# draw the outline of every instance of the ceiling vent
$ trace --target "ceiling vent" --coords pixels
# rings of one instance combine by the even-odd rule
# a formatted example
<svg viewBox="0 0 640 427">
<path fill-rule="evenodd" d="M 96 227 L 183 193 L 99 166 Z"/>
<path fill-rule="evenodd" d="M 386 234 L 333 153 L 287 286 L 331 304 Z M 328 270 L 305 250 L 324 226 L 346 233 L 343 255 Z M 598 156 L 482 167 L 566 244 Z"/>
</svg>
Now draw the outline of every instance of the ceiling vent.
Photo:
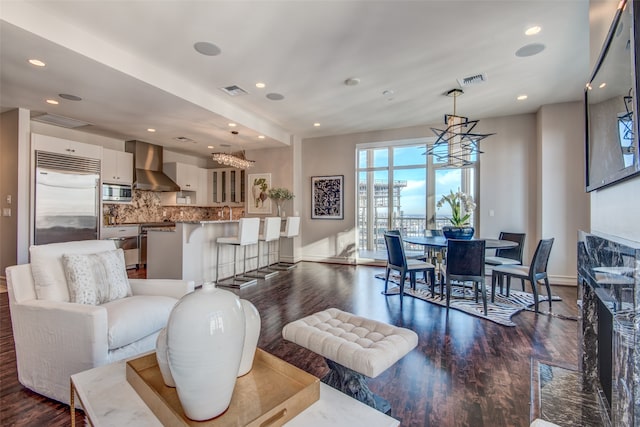
<svg viewBox="0 0 640 427">
<path fill-rule="evenodd" d="M 67 128 L 76 128 L 86 126 L 91 124 L 89 123 L 74 119 L 56 115 L 48 114 L 44 114 L 39 116 L 33 117 L 32 120 L 53 125 L 62 127 Z"/>
<path fill-rule="evenodd" d="M 220 89 L 224 92 L 231 96 L 237 96 L 249 94 L 245 90 L 236 85 L 231 85 L 233 86 L 229 86 L 221 88 Z"/>
<path fill-rule="evenodd" d="M 487 77 L 485 73 L 481 73 L 483 74 L 479 74 L 467 77 L 457 79 L 458 82 L 461 87 L 466 87 L 483 83 L 487 81 Z"/>
</svg>

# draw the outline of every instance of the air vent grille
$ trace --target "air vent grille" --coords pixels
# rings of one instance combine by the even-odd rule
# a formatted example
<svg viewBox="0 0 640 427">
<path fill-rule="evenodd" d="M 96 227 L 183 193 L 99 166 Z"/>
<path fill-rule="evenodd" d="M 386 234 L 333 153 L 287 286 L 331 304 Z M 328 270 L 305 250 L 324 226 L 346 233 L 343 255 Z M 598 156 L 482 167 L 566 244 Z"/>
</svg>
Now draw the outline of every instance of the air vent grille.
<svg viewBox="0 0 640 427">
<path fill-rule="evenodd" d="M 65 171 L 82 172 L 100 174 L 101 169 L 100 160 L 72 156 L 60 154 L 41 151 L 36 151 L 36 166 L 46 168 Z"/>
<path fill-rule="evenodd" d="M 465 87 L 473 85 L 475 85 L 483 83 L 487 81 L 487 77 L 485 73 L 481 73 L 483 74 L 477 74 L 475 75 L 457 79 L 458 82 L 461 87 Z"/>
<path fill-rule="evenodd" d="M 239 96 L 249 94 L 245 90 L 236 85 L 231 85 L 233 86 L 229 86 L 221 88 L 220 89 L 224 92 L 231 96 Z"/>
<path fill-rule="evenodd" d="M 39 116 L 33 117 L 32 120 L 40 122 L 54 125 L 66 128 L 76 128 L 85 126 L 90 125 L 90 123 L 74 119 L 56 115 L 48 114 L 44 114 Z"/>
</svg>

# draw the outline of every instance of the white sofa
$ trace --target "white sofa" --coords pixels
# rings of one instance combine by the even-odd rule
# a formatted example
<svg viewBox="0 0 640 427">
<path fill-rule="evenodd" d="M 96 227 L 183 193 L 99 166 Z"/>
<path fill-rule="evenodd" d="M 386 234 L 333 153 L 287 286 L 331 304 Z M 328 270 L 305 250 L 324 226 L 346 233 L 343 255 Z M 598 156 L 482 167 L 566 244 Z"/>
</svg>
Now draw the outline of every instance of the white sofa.
<svg viewBox="0 0 640 427">
<path fill-rule="evenodd" d="M 18 378 L 21 384 L 37 393 L 68 404 L 70 396 L 70 376 L 82 371 L 134 356 L 154 349 L 158 333 L 166 324 L 173 305 L 186 293 L 193 291 L 193 283 L 180 280 L 144 279 L 129 279 L 132 295 L 99 305 L 82 304 L 70 302 L 62 259 L 62 254 L 92 254 L 115 249 L 115 244 L 109 240 L 58 243 L 31 247 L 31 263 L 7 267 L 6 274 L 11 318 L 16 351 Z M 51 282 L 42 287 L 42 276 Z"/>
</svg>

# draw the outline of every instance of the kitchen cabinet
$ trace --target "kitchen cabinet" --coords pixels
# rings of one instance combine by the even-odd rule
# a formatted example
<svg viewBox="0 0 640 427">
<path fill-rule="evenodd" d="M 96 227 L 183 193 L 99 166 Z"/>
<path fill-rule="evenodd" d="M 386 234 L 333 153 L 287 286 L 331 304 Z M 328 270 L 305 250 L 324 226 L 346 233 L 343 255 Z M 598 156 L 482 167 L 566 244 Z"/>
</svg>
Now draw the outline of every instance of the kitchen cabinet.
<svg viewBox="0 0 640 427">
<path fill-rule="evenodd" d="M 133 157 L 132 153 L 107 149 L 103 149 L 102 166 L 102 180 L 104 183 L 127 184 L 131 185 L 133 181 Z"/>
<path fill-rule="evenodd" d="M 102 157 L 103 148 L 98 145 L 89 144 L 38 134 L 32 133 L 32 146 L 34 150 L 43 151 L 81 157 L 95 159 L 101 159 Z"/>
<path fill-rule="evenodd" d="M 218 169 L 211 169 L 209 181 L 210 185 L 210 203 L 215 204 L 223 203 L 226 204 L 243 204 L 245 200 L 245 180 L 246 175 L 245 171 L 233 168 L 222 168 Z"/>
<path fill-rule="evenodd" d="M 163 172 L 176 182 L 182 191 L 198 191 L 199 177 L 199 170 L 201 169 L 196 166 L 175 162 L 168 163 L 163 163 Z"/>
<path fill-rule="evenodd" d="M 195 202 L 197 205 L 204 206 L 208 205 L 211 203 L 209 195 L 210 193 L 209 189 L 208 170 L 202 168 L 198 168 L 198 190 L 196 193 Z"/>
</svg>

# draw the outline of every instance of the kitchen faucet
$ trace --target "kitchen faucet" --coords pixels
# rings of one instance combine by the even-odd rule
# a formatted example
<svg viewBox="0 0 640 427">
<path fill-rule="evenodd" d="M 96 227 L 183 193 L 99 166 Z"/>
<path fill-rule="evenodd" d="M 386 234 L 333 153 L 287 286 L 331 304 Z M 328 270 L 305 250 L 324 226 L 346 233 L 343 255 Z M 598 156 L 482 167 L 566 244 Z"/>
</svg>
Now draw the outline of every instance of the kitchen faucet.
<svg viewBox="0 0 640 427">
<path fill-rule="evenodd" d="M 229 219 L 231 222 L 232 218 L 232 210 L 231 206 L 227 205 L 224 205 L 221 210 L 223 218 L 224 218 L 224 210 L 225 208 L 229 208 Z"/>
</svg>

